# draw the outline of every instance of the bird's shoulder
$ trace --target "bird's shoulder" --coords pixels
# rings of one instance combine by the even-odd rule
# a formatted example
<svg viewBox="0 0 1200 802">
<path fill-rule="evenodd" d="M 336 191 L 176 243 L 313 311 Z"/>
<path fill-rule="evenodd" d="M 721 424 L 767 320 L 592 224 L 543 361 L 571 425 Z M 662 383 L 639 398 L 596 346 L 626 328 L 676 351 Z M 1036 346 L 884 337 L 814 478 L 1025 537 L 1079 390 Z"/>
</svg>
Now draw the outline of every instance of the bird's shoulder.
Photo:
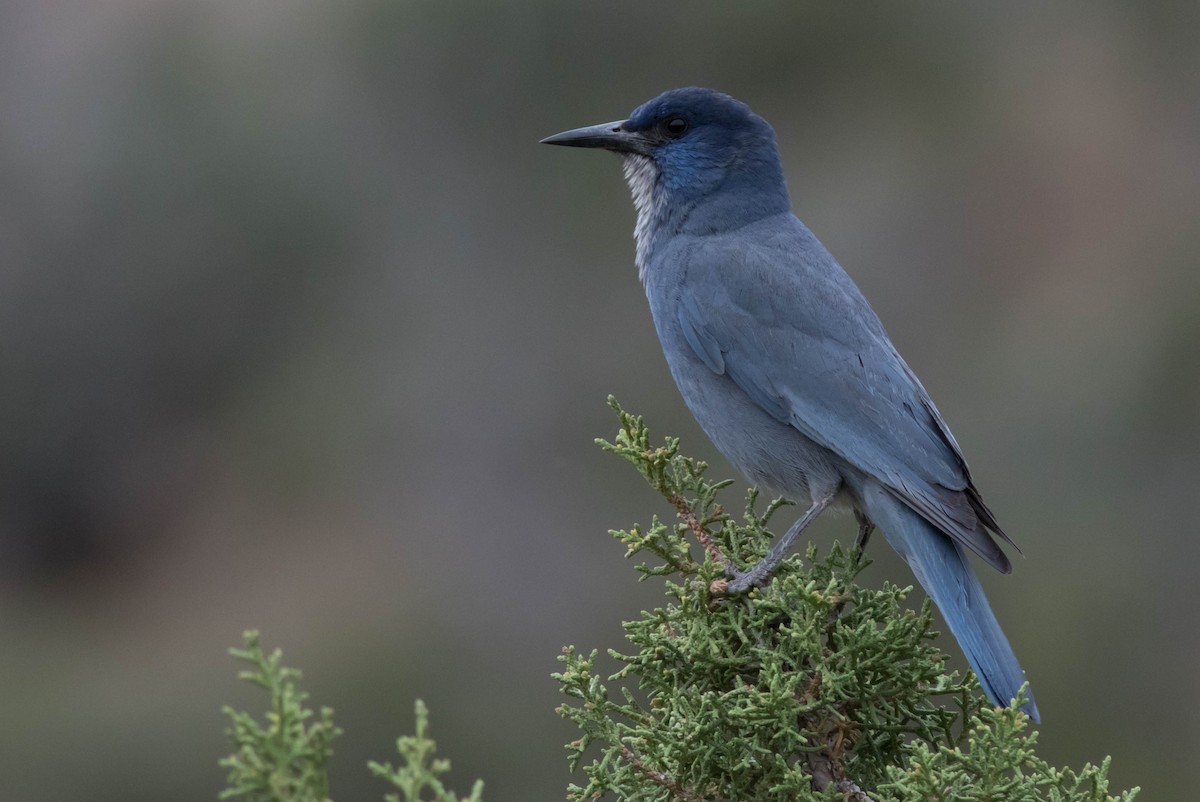
<svg viewBox="0 0 1200 802">
<path fill-rule="evenodd" d="M 890 347 L 881 322 L 851 278 L 812 232 L 791 213 L 769 217 L 735 230 L 704 236 L 678 237 L 662 255 L 669 268 L 660 272 L 658 293 L 674 300 L 686 297 L 701 310 L 716 313 L 728 319 L 750 318 L 758 329 L 786 339 L 798 334 L 841 342 L 855 349 Z"/>
</svg>

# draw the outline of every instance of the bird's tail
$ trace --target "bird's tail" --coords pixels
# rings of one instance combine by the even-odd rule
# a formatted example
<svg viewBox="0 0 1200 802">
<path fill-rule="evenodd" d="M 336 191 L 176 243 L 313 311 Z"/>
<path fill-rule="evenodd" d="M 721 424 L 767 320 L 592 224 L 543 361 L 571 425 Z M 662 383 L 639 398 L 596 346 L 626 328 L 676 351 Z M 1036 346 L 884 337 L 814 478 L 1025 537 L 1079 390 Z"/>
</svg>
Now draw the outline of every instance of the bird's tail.
<svg viewBox="0 0 1200 802">
<path fill-rule="evenodd" d="M 998 706 L 1007 706 L 1027 679 L 995 617 L 962 548 L 948 536 L 939 531 L 875 480 L 867 478 L 859 490 L 861 501 L 869 518 L 881 529 L 889 543 L 909 564 L 919 582 L 940 610 L 991 702 Z M 1027 689 L 1023 711 L 1040 724 L 1039 713 L 1031 691 Z"/>
</svg>

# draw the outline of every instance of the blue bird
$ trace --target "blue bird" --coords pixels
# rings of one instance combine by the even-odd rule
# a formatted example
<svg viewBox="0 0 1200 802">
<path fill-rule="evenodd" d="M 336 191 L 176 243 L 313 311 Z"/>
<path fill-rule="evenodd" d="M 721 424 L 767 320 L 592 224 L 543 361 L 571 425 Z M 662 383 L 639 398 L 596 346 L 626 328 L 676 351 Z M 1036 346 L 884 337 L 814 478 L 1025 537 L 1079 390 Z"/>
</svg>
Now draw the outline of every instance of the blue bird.
<svg viewBox="0 0 1200 802">
<path fill-rule="evenodd" d="M 1012 566 L 992 535 L 1014 546 L 976 490 L 960 448 L 923 386 L 895 349 L 879 319 L 850 277 L 805 225 L 793 215 L 772 127 L 737 99 L 705 88 L 670 90 L 638 107 L 628 119 L 567 131 L 541 140 L 547 144 L 604 149 L 620 154 L 636 210 L 636 265 L 670 370 L 690 411 L 721 453 L 752 482 L 793 498 L 810 499 L 811 505 L 757 566 L 733 573 L 728 589 L 735 594 L 765 584 L 799 533 L 830 505 L 852 508 L 860 524 L 860 546 L 877 524 L 941 611 L 993 705 L 1008 705 L 1026 678 L 967 560 L 968 549 L 1005 574 Z M 1030 692 L 1022 709 L 1038 722 L 1038 710 Z"/>
</svg>

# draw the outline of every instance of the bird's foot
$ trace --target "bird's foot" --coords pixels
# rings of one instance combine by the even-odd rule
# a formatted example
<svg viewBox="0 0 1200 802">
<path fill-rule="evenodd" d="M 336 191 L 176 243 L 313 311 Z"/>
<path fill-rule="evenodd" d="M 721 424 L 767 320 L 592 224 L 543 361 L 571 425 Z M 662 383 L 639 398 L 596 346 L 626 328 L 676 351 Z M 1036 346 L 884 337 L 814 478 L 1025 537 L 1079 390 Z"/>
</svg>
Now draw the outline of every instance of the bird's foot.
<svg viewBox="0 0 1200 802">
<path fill-rule="evenodd" d="M 761 588 L 767 586 L 771 582 L 773 571 L 765 569 L 763 565 L 759 564 L 746 571 L 740 571 L 731 567 L 726 570 L 729 580 L 726 586 L 726 592 L 731 595 L 739 595 L 747 592 L 753 588 Z"/>
<path fill-rule="evenodd" d="M 875 528 L 873 522 L 863 513 L 856 508 L 854 512 L 855 517 L 859 525 L 859 532 L 856 544 L 856 548 L 860 553 L 864 552 L 871 535 Z"/>
<path fill-rule="evenodd" d="M 812 505 L 773 546 L 766 556 L 747 571 L 739 571 L 731 567 L 727 568 L 726 572 L 731 578 L 727 586 L 727 592 L 731 594 L 745 593 L 754 587 L 764 587 L 769 584 L 775 571 L 786 555 L 791 545 L 803 529 L 832 502 L 836 492 L 836 487 L 814 501 Z"/>
</svg>

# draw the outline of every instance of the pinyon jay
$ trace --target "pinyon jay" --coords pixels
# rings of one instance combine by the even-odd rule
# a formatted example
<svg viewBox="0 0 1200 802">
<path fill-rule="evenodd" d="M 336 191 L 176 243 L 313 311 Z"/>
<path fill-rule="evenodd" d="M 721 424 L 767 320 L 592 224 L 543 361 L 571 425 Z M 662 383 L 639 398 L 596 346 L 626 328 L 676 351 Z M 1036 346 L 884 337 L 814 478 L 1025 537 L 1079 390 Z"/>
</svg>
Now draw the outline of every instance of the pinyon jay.
<svg viewBox="0 0 1200 802">
<path fill-rule="evenodd" d="M 732 576 L 728 589 L 735 594 L 766 583 L 798 534 L 830 504 L 852 508 L 861 525 L 860 544 L 877 524 L 941 611 L 992 703 L 1007 706 L 1026 678 L 967 560 L 968 549 L 1005 574 L 1012 566 L 992 535 L 1012 545 L 976 489 L 958 444 L 921 383 L 896 350 L 878 318 L 850 277 L 792 211 L 772 127 L 741 101 L 705 88 L 671 90 L 638 107 L 629 119 L 567 131 L 542 140 L 547 144 L 606 149 L 620 154 L 636 210 L 636 263 L 669 368 L 689 409 L 720 451 L 752 482 L 791 497 L 809 499 L 812 504 L 758 565 Z M 1038 722 L 1038 710 L 1030 692 L 1022 709 Z"/>
</svg>

